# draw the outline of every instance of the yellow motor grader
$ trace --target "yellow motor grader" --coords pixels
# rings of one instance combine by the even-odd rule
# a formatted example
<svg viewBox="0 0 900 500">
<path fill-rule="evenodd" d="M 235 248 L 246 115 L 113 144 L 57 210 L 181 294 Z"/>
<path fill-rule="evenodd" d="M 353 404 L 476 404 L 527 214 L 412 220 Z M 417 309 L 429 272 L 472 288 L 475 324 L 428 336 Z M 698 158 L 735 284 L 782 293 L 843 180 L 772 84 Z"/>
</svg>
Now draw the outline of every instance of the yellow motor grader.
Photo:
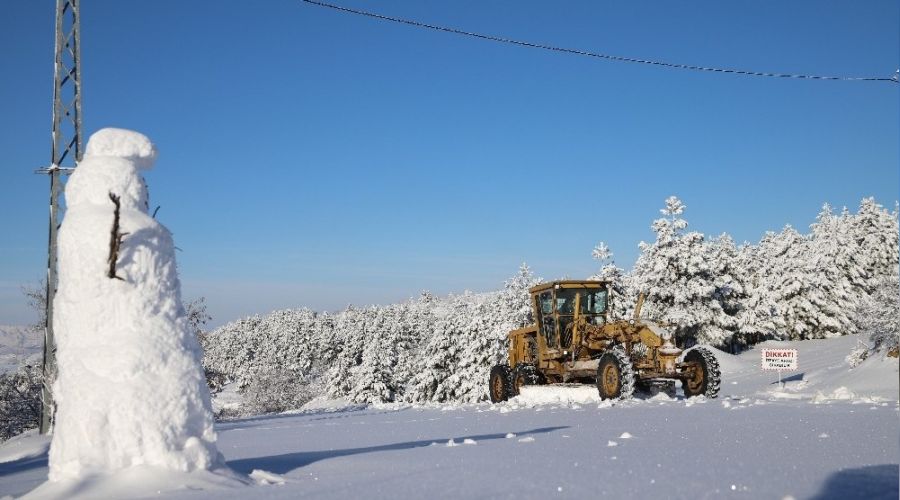
<svg viewBox="0 0 900 500">
<path fill-rule="evenodd" d="M 605 281 L 584 281 L 564 280 L 540 284 L 529 290 L 531 297 L 536 324 L 509 332 L 508 363 L 492 367 L 489 380 L 489 394 L 492 402 L 504 401 L 519 394 L 521 386 L 560 383 L 595 383 L 601 399 L 626 399 L 631 397 L 636 387 L 674 387 L 674 382 L 680 379 L 685 397 L 699 396 L 716 397 L 720 387 L 720 372 L 717 360 L 708 349 L 699 346 L 685 352 L 673 343 L 673 335 L 663 324 L 639 319 L 644 295 L 638 298 L 633 320 L 614 320 L 610 313 L 610 283 Z"/>
</svg>

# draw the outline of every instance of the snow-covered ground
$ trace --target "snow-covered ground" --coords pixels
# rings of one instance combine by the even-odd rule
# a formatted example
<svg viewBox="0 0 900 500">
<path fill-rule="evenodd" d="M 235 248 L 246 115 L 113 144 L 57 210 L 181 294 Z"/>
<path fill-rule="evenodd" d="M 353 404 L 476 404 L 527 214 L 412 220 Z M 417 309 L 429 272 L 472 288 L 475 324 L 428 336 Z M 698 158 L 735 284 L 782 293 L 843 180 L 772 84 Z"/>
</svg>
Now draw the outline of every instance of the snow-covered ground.
<svg viewBox="0 0 900 500">
<path fill-rule="evenodd" d="M 717 352 L 723 372 L 722 394 L 713 400 L 672 398 L 664 394 L 618 403 L 600 402 L 590 387 L 529 388 L 509 403 L 419 407 L 393 406 L 329 409 L 327 402 L 317 401 L 305 411 L 219 423 L 219 448 L 233 471 L 250 478 L 248 486 L 236 486 L 235 477 L 170 475 L 165 478 L 138 469 L 128 477 L 98 478 L 62 489 L 42 489 L 36 497 L 54 494 L 94 498 L 129 495 L 183 498 L 466 498 L 897 498 L 900 449 L 897 359 L 872 359 L 851 371 L 843 359 L 857 341 L 853 336 L 840 339 L 770 344 L 799 349 L 799 371 L 785 374 L 783 388 L 777 384 L 777 373 L 760 371 L 758 349 L 735 356 Z M 0 495 L 20 496 L 41 484 L 47 475 L 46 440 L 33 433 L 0 445 Z"/>
</svg>

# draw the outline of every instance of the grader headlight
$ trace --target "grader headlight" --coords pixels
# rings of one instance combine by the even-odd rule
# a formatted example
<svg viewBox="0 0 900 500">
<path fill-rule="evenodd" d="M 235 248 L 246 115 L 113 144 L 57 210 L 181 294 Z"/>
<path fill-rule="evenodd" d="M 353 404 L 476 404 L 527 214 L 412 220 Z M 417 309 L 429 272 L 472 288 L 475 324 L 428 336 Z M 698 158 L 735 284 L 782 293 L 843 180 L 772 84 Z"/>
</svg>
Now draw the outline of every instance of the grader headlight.
<svg viewBox="0 0 900 500">
<path fill-rule="evenodd" d="M 676 367 L 677 355 L 665 355 L 660 352 L 659 357 L 659 361 L 663 372 L 668 375 L 674 375 L 676 372 Z"/>
</svg>

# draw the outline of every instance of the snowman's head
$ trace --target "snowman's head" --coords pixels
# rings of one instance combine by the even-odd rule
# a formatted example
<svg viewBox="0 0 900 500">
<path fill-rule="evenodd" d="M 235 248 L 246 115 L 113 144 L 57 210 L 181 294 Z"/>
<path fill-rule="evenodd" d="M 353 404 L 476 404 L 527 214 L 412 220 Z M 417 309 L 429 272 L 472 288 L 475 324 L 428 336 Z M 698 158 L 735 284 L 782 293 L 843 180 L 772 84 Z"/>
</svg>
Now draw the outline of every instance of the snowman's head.
<svg viewBox="0 0 900 500">
<path fill-rule="evenodd" d="M 147 136 L 131 130 L 112 128 L 104 128 L 94 133 L 89 139 L 85 153 L 85 157 L 112 157 L 121 158 L 133 162 L 136 168 L 143 170 L 151 169 L 157 155 L 156 149 Z"/>
<path fill-rule="evenodd" d="M 151 168 L 156 157 L 155 147 L 146 136 L 137 132 L 121 129 L 105 128 L 92 135 L 88 142 L 84 157 L 73 173 L 66 186 L 66 202 L 70 209 L 83 204 L 106 205 L 110 203 L 109 192 L 119 196 L 123 208 L 138 210 L 146 212 L 148 200 L 146 184 L 140 172 Z"/>
</svg>

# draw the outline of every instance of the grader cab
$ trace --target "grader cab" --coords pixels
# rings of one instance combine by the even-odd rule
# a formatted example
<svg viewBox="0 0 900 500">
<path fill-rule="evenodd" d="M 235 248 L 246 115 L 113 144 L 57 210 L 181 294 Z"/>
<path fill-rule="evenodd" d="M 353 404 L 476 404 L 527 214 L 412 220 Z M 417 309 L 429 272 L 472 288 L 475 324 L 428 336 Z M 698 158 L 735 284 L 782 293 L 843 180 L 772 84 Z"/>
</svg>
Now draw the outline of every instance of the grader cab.
<svg viewBox="0 0 900 500">
<path fill-rule="evenodd" d="M 686 397 L 701 395 L 716 397 L 720 383 L 720 371 L 715 356 L 707 349 L 700 346 L 685 352 L 673 343 L 673 335 L 663 324 L 639 319 L 643 296 L 638 299 L 633 320 L 614 320 L 610 311 L 611 290 L 608 282 L 564 280 L 541 284 L 529 289 L 536 324 L 509 332 L 508 363 L 492 367 L 489 382 L 489 394 L 492 402 L 504 401 L 519 394 L 521 386 L 560 383 L 595 383 L 602 399 L 626 399 L 631 397 L 636 387 L 674 387 L 674 382 L 680 380 Z"/>
</svg>

